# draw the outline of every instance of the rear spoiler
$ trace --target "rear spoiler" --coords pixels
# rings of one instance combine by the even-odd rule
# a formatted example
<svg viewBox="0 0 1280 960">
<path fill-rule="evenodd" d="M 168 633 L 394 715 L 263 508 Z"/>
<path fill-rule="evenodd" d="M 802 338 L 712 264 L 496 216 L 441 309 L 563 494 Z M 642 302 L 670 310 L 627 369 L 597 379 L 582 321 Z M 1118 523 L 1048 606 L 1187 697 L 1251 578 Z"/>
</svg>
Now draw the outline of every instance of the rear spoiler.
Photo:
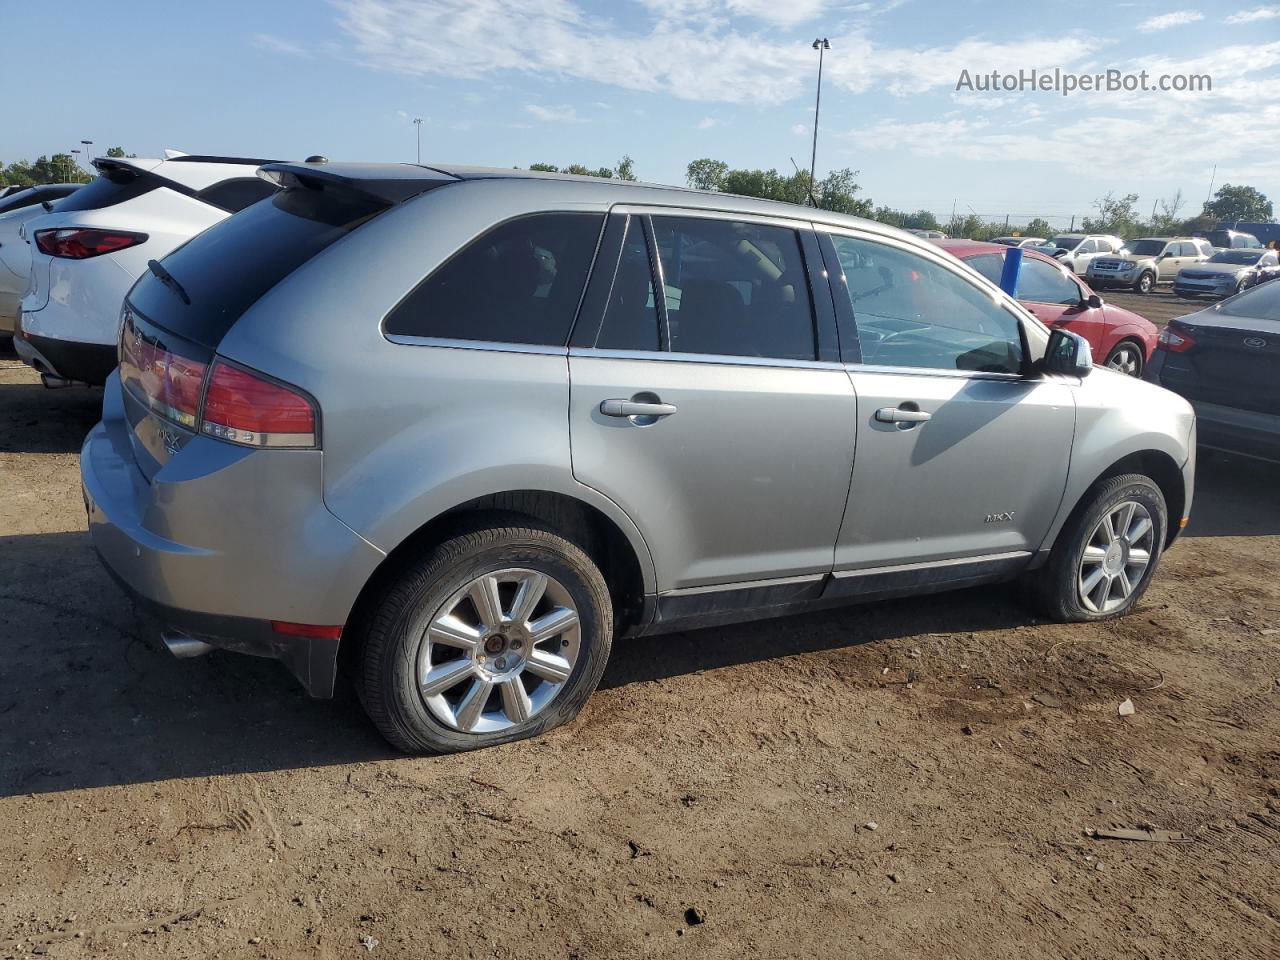
<svg viewBox="0 0 1280 960">
<path fill-rule="evenodd" d="M 259 176 L 283 188 L 298 187 L 312 189 L 341 188 L 359 193 L 388 205 L 398 204 L 444 184 L 458 182 L 459 178 L 439 170 L 410 164 L 382 163 L 273 162 L 262 165 L 257 172 Z"/>
</svg>

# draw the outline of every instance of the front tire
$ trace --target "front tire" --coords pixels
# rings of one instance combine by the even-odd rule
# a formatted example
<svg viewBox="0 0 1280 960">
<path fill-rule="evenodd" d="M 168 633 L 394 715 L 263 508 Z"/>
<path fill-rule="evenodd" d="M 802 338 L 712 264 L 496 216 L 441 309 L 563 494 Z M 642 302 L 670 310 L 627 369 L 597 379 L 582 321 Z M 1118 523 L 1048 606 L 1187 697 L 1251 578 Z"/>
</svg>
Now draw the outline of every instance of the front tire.
<svg viewBox="0 0 1280 960">
<path fill-rule="evenodd" d="M 1153 274 L 1148 271 L 1142 273 L 1134 285 L 1134 292 L 1145 295 L 1151 293 L 1155 286 L 1155 278 Z"/>
<path fill-rule="evenodd" d="M 1103 621 L 1126 615 L 1144 594 L 1157 567 L 1166 538 L 1168 510 L 1159 487 L 1145 475 L 1129 474 L 1102 480 L 1087 493 L 1057 538 L 1047 565 L 1041 571 L 1030 574 L 1037 606 L 1051 619 L 1061 622 Z"/>
<path fill-rule="evenodd" d="M 539 735 L 573 719 L 599 683 L 611 649 L 613 616 L 609 590 L 598 568 L 578 546 L 547 530 L 527 525 L 486 526 L 456 535 L 420 555 L 375 599 L 364 631 L 357 690 L 368 715 L 390 744 L 408 753 L 446 753 L 485 747 Z"/>
<path fill-rule="evenodd" d="M 1129 376 L 1140 378 L 1144 367 L 1144 358 L 1142 350 L 1135 342 L 1126 340 L 1119 343 L 1110 351 L 1103 363 L 1106 367 Z"/>
</svg>

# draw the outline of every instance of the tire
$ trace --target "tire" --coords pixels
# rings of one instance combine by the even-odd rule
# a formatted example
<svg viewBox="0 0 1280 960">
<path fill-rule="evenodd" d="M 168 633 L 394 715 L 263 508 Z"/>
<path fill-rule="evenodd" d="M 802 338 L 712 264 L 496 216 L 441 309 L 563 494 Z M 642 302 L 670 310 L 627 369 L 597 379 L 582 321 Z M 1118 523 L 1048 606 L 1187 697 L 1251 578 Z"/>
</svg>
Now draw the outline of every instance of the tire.
<svg viewBox="0 0 1280 960">
<path fill-rule="evenodd" d="M 1238 295 L 1248 289 L 1249 285 L 1247 279 L 1240 279 L 1235 286 L 1233 292 L 1230 296 Z"/>
<path fill-rule="evenodd" d="M 1104 362 L 1106 367 L 1136 378 L 1140 378 L 1143 372 L 1145 361 L 1141 346 L 1132 340 L 1124 340 L 1115 345 L 1108 354 Z"/>
<path fill-rule="evenodd" d="M 1061 622 L 1107 621 L 1128 614 L 1144 594 L 1158 565 L 1168 529 L 1167 508 L 1161 491 L 1150 478 L 1136 473 L 1100 480 L 1081 501 L 1058 536 L 1046 567 L 1029 575 L 1036 606 L 1050 619 Z M 1098 546 L 1105 539 L 1104 518 L 1111 518 L 1127 503 L 1140 507 L 1129 515 L 1130 548 L 1116 548 L 1116 554 L 1105 550 L 1106 560 L 1085 560 L 1085 548 Z M 1084 589 L 1095 570 L 1101 570 L 1106 586 L 1097 581 L 1087 597 Z M 1137 528 L 1144 512 L 1150 526 L 1140 534 Z M 1137 566 L 1137 557 L 1144 549 L 1148 558 L 1144 566 Z M 1125 574 L 1121 583 L 1113 572 L 1118 568 Z"/>
<path fill-rule="evenodd" d="M 1134 292 L 1145 295 L 1151 293 L 1154 289 L 1156 282 L 1155 276 L 1149 271 L 1144 271 L 1135 283 L 1133 288 Z"/>
<path fill-rule="evenodd" d="M 609 590 L 597 566 L 579 547 L 551 531 L 527 524 L 524 518 L 498 518 L 493 525 L 458 533 L 409 562 L 371 603 L 361 635 L 356 690 L 367 713 L 387 742 L 408 753 L 459 752 L 537 736 L 573 719 L 598 685 L 610 653 L 614 617 Z M 530 597 L 537 591 L 537 577 L 545 578 L 536 604 L 522 617 L 517 610 L 526 581 Z M 566 609 L 577 622 L 539 641 L 529 627 L 540 622 L 544 631 L 564 622 Z M 418 676 L 436 676 L 434 688 L 423 691 Z M 428 626 L 451 614 L 444 630 Z M 494 582 L 495 609 L 485 585 Z M 497 630 L 485 625 L 499 621 Z"/>
</svg>

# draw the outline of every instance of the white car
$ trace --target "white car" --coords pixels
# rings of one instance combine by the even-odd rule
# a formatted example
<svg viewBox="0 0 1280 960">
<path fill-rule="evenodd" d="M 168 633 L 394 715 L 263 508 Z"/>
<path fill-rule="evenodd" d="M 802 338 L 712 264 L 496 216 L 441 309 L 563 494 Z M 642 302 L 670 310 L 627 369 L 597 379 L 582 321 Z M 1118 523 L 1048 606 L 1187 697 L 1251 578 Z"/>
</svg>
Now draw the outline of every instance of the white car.
<svg viewBox="0 0 1280 960">
<path fill-rule="evenodd" d="M 1048 239 L 1041 237 L 1007 236 L 995 237 L 992 242 L 1012 247 L 1024 248 L 1037 247 L 1046 244 Z"/>
<path fill-rule="evenodd" d="M 158 261 L 204 229 L 275 192 L 276 186 L 256 176 L 257 167 L 267 160 L 187 155 L 168 150 L 164 159 L 100 158 L 93 162 L 100 175 L 48 214 L 28 221 L 24 227 L 31 254 L 30 283 L 23 298 L 14 338 L 15 349 L 21 359 L 41 373 L 46 386 L 57 386 L 73 380 L 100 386 L 116 365 L 121 306 L 125 294 L 153 260 Z"/>
<path fill-rule="evenodd" d="M 1124 241 L 1115 235 L 1059 234 L 1040 247 L 1041 251 L 1053 256 L 1079 276 L 1086 275 L 1089 263 L 1096 257 L 1104 255 L 1117 254 L 1124 248 Z"/>
<path fill-rule="evenodd" d="M 55 203 L 79 188 L 78 184 L 44 184 L 33 187 L 6 189 L 0 197 L 0 338 L 6 338 L 14 331 L 20 299 L 27 286 L 30 263 L 30 255 L 27 243 L 21 232 L 21 225 L 35 217 L 45 215 L 48 211 L 46 204 Z"/>
</svg>

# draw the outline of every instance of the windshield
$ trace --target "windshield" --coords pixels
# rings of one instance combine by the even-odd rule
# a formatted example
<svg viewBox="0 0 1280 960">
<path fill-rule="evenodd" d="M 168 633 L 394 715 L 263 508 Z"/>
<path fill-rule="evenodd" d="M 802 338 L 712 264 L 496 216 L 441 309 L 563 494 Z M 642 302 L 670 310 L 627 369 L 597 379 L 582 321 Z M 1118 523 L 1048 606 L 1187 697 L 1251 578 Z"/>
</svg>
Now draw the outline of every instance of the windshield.
<svg viewBox="0 0 1280 960">
<path fill-rule="evenodd" d="M 1216 308 L 1222 315 L 1264 319 L 1280 322 L 1280 283 L 1270 282 L 1252 288 L 1219 304 Z"/>
<path fill-rule="evenodd" d="M 1240 265 L 1250 265 L 1256 263 L 1263 253 L 1259 251 L 1225 250 L 1217 253 L 1206 262 L 1213 263 L 1224 263 Z"/>
<path fill-rule="evenodd" d="M 1128 244 L 1124 247 L 1130 255 L 1146 257 L 1156 256 L 1163 252 L 1165 247 L 1165 241 L 1159 240 L 1138 240 Z"/>
<path fill-rule="evenodd" d="M 1075 237 L 1055 237 L 1045 245 L 1058 249 L 1072 250 L 1081 243 L 1083 238 Z"/>
</svg>

